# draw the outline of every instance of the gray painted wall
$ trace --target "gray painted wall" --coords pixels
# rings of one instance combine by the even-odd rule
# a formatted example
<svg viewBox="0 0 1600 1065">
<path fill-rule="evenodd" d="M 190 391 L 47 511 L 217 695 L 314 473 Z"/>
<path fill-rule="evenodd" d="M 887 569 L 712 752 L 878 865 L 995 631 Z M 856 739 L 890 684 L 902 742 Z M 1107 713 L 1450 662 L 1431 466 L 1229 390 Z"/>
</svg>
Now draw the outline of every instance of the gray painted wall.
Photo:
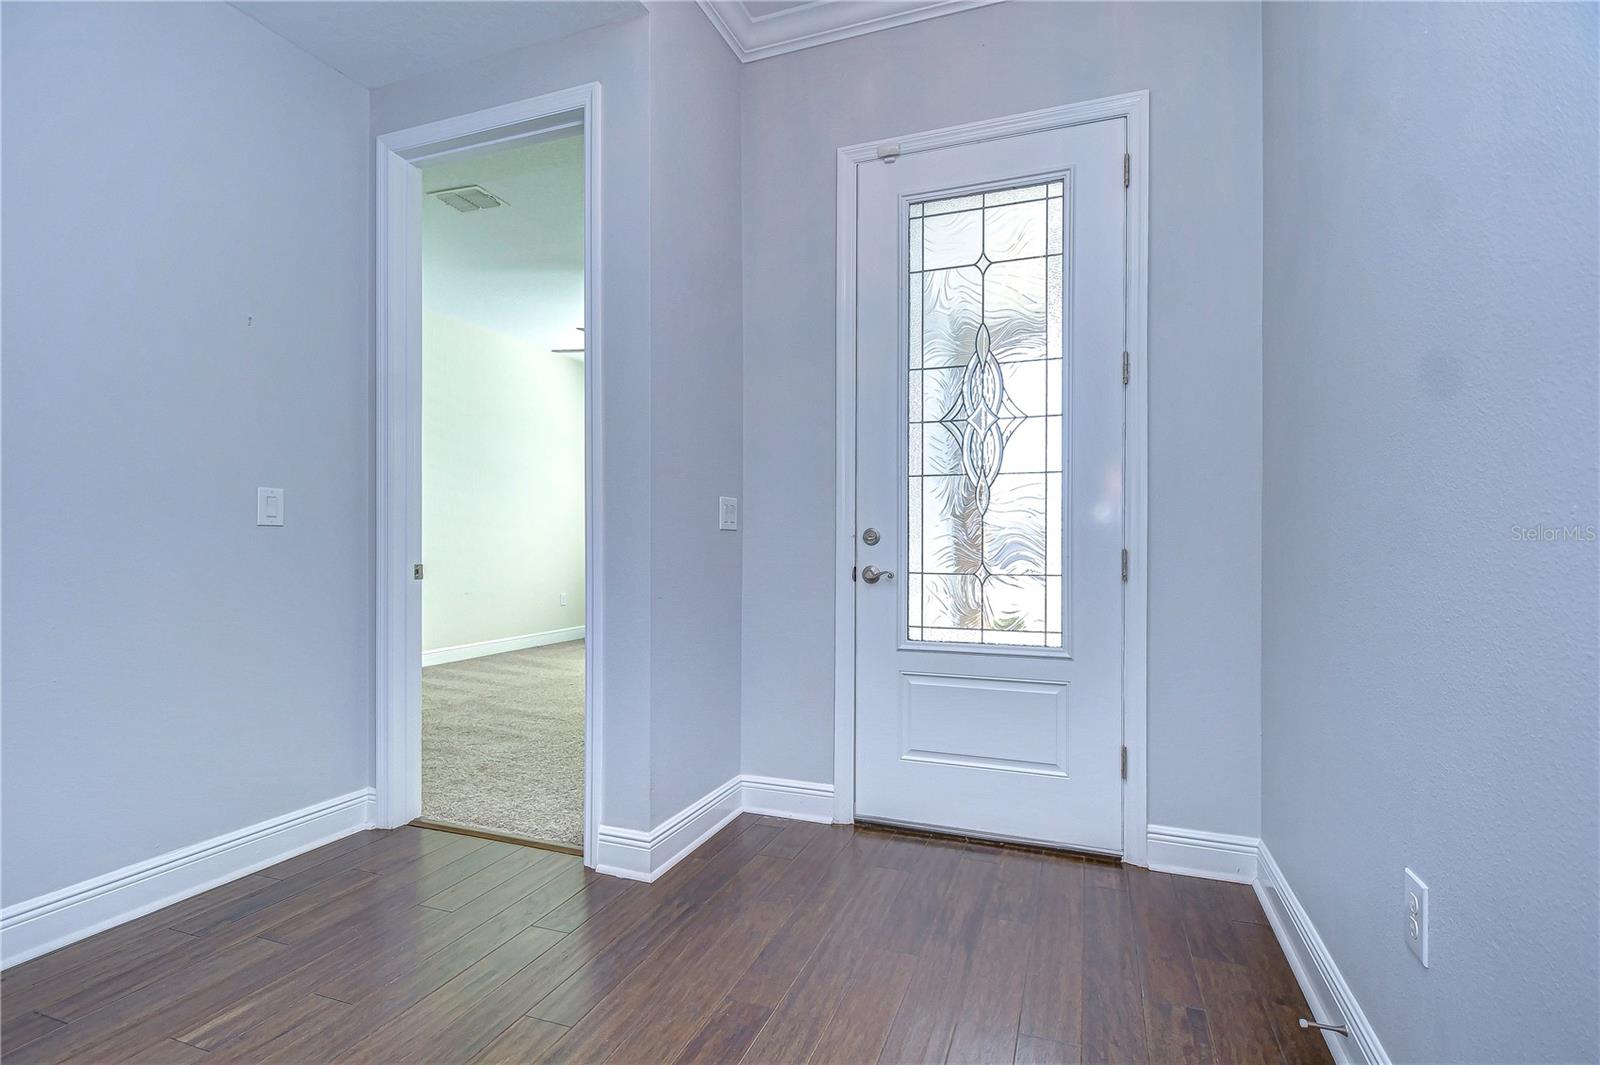
<svg viewBox="0 0 1600 1065">
<path fill-rule="evenodd" d="M 1150 277 L 1150 505 L 1149 742 L 1150 816 L 1154 822 L 1254 836 L 1259 824 L 1261 153 L 1260 11 L 1255 4 L 1036 4 L 998 5 L 751 64 L 744 71 L 744 473 L 743 765 L 746 772 L 816 781 L 832 781 L 835 152 L 843 145 L 1141 89 L 1152 90 Z"/>
<path fill-rule="evenodd" d="M 741 475 L 738 66 L 696 9 L 685 6 L 367 93 L 224 5 L 7 5 L 5 9 L 5 395 L 5 902 L 17 901 L 371 783 L 371 588 L 370 135 L 592 81 L 603 84 L 606 553 L 608 643 L 604 822 L 646 829 L 739 771 L 739 534 L 717 532 L 715 497 L 739 492 Z M 256 484 L 286 487 L 288 523 L 281 531 L 253 526 Z M 652 157 L 652 121 L 678 138 Z"/>
<path fill-rule="evenodd" d="M 9 904 L 362 787 L 369 782 L 372 646 L 367 93 L 224 4 L 4 5 L 4 261 L 4 902 Z M 286 489 L 285 527 L 254 526 L 257 485 Z"/>
<path fill-rule="evenodd" d="M 739 496 L 742 477 L 741 358 L 742 352 L 739 63 L 695 4 L 662 3 L 650 5 L 652 358 L 652 824 L 662 822 L 740 772 L 740 692 L 741 534 L 717 529 L 719 495 Z"/>
<path fill-rule="evenodd" d="M 1597 544 L 1518 540 L 1517 527 L 1589 526 L 1597 518 L 1597 8 L 1568 6 L 1267 4 L 1265 15 L 1265 449 L 1263 635 L 1263 836 L 1395 1061 L 1596 1061 L 1597 828 Z M 1422 970 L 1402 940 L 1402 876 L 1409 864 L 1431 885 L 1432 969 Z"/>
</svg>

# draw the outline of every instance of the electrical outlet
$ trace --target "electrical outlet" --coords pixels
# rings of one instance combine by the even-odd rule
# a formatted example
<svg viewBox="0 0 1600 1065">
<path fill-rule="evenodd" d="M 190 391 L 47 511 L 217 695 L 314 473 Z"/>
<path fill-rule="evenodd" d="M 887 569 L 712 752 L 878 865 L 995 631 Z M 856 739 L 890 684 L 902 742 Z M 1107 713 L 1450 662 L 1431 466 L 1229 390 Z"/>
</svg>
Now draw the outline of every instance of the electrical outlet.
<svg viewBox="0 0 1600 1065">
<path fill-rule="evenodd" d="M 729 531 L 738 530 L 738 505 L 736 497 L 719 497 L 719 530 Z"/>
<path fill-rule="evenodd" d="M 1404 917 L 1403 930 L 1408 947 L 1425 968 L 1429 967 L 1429 890 L 1427 884 L 1411 869 L 1405 868 Z"/>
</svg>

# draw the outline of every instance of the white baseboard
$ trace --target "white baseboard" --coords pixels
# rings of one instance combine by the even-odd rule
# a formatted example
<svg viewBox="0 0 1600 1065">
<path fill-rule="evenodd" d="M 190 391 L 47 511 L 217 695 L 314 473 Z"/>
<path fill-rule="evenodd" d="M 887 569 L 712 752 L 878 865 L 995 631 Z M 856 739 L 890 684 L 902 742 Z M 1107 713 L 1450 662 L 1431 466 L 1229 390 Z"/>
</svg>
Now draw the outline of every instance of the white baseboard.
<svg viewBox="0 0 1600 1065">
<path fill-rule="evenodd" d="M 1351 1030 L 1350 1038 L 1324 1032 L 1325 1041 L 1338 1065 L 1391 1065 L 1375 1033 L 1302 906 L 1289 887 L 1265 843 L 1255 838 L 1150 824 L 1148 831 L 1148 860 L 1150 869 L 1176 874 L 1252 884 L 1315 1019 L 1329 1023 L 1345 1023 Z"/>
<path fill-rule="evenodd" d="M 600 826 L 597 833 L 597 851 L 593 864 L 597 872 L 643 881 L 653 881 L 675 865 L 741 812 L 741 778 L 736 776 L 649 831 Z"/>
<path fill-rule="evenodd" d="M 1147 858 L 1150 869 L 1169 873 L 1250 884 L 1256 879 L 1258 843 L 1256 838 L 1160 825 L 1149 825 Z"/>
<path fill-rule="evenodd" d="M 585 626 L 579 626 L 423 651 L 421 657 L 423 667 L 461 661 L 495 654 L 577 640 L 585 638 Z"/>
<path fill-rule="evenodd" d="M 747 775 L 734 777 L 650 831 L 600 826 L 593 866 L 600 873 L 651 882 L 671 868 L 740 813 L 755 813 L 807 821 L 832 822 L 832 785 Z"/>
<path fill-rule="evenodd" d="M 1325 1041 L 1338 1065 L 1389 1065 L 1390 1061 L 1376 1034 L 1309 917 L 1264 843 L 1259 844 L 1259 874 L 1254 887 L 1279 943 L 1317 1021 L 1346 1024 L 1352 1033 L 1348 1038 L 1324 1032 Z"/>
<path fill-rule="evenodd" d="M 373 789 L 366 788 L 185 847 L 5 908 L 0 914 L 0 968 L 11 966 L 276 863 L 374 824 L 375 800 Z"/>
<path fill-rule="evenodd" d="M 747 812 L 812 822 L 831 823 L 833 818 L 833 785 L 759 776 L 746 774 L 742 778 L 742 809 Z"/>
</svg>

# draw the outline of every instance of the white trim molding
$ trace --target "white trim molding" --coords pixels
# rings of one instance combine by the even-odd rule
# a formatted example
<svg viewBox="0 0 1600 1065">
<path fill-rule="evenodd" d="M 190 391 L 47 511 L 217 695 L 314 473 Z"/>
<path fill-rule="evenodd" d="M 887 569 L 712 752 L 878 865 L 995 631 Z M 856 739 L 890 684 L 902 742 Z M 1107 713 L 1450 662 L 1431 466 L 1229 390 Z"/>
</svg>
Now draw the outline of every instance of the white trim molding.
<svg viewBox="0 0 1600 1065">
<path fill-rule="evenodd" d="M 740 0 L 698 0 L 702 11 L 740 61 L 746 63 L 991 4 L 999 0 L 834 0 L 793 5 L 780 10 L 756 13 Z"/>
<path fill-rule="evenodd" d="M 1257 872 L 1257 855 L 1259 843 L 1257 838 L 1159 825 L 1150 825 L 1148 831 L 1148 867 L 1155 871 L 1248 884 L 1253 883 Z"/>
<path fill-rule="evenodd" d="M 1121 796 L 1123 859 L 1132 865 L 1146 865 L 1149 841 L 1147 778 L 1148 482 L 1148 223 L 1149 91 L 1137 92 L 843 147 L 837 153 L 836 279 L 835 479 L 834 822 L 849 823 L 854 815 L 855 671 L 856 632 L 853 569 L 856 563 L 856 281 L 857 169 L 863 165 L 879 165 L 879 147 L 893 143 L 899 156 L 1118 118 L 1125 120 L 1129 166 L 1125 212 L 1126 240 L 1124 328 L 1129 359 L 1129 382 L 1125 390 L 1124 537 L 1129 559 L 1122 614 L 1122 687 L 1123 741 L 1128 754 Z"/>
<path fill-rule="evenodd" d="M 761 814 L 794 820 L 829 823 L 831 819 L 833 786 L 827 784 L 741 774 L 731 779 L 649 831 L 600 826 L 595 865 L 596 872 L 643 881 L 653 881 L 666 872 L 741 813 Z"/>
<path fill-rule="evenodd" d="M 384 134 L 376 138 L 376 427 L 376 543 L 375 764 L 378 826 L 398 828 L 421 814 L 421 590 L 412 570 L 421 558 L 421 162 L 509 147 L 579 127 L 584 133 L 585 537 L 585 700 L 584 851 L 586 864 L 594 864 L 603 784 L 604 703 L 603 696 L 605 554 L 602 411 L 603 319 L 602 308 L 601 85 L 588 84 Z"/>
<path fill-rule="evenodd" d="M 372 788 L 363 789 L 194 844 L 13 905 L 0 912 L 0 967 L 9 967 L 192 896 L 374 825 L 374 794 Z"/>
<path fill-rule="evenodd" d="M 572 627 L 422 651 L 421 663 L 424 668 L 431 666 L 473 659 L 513 651 L 585 639 L 585 626 Z"/>
<path fill-rule="evenodd" d="M 833 823 L 833 786 L 828 784 L 767 777 L 745 774 L 743 778 L 742 809 L 746 812 L 769 815 L 796 820 L 826 823 Z"/>
<path fill-rule="evenodd" d="M 594 866 L 597 872 L 636 880 L 653 881 L 686 857 L 741 812 L 742 779 L 736 776 L 649 831 L 600 826 Z"/>
<path fill-rule="evenodd" d="M 1254 888 L 1316 1021 L 1347 1025 L 1351 1034 L 1348 1038 L 1324 1031 L 1324 1038 L 1338 1065 L 1390 1065 L 1390 1060 L 1371 1024 L 1303 906 L 1299 902 L 1264 842 L 1259 845 L 1259 871 Z"/>
<path fill-rule="evenodd" d="M 1324 1039 L 1338 1065 L 1390 1065 L 1390 1060 L 1372 1027 L 1316 929 L 1278 867 L 1266 844 L 1256 838 L 1152 824 L 1148 832 L 1149 869 L 1173 874 L 1252 884 L 1315 1020 L 1349 1026 L 1350 1038 L 1324 1031 Z"/>
</svg>

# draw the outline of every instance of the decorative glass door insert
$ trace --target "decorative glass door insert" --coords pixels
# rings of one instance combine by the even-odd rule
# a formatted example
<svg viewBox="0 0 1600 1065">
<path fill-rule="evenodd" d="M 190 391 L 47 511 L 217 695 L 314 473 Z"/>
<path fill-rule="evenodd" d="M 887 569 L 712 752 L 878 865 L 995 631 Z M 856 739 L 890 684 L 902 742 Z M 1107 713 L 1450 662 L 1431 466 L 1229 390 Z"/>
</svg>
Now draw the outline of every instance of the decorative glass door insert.
<svg viewBox="0 0 1600 1065">
<path fill-rule="evenodd" d="M 1064 416 L 1063 313 L 1064 181 L 1053 181 L 909 204 L 907 226 L 907 637 L 912 642 L 960 643 L 1060 649 L 1063 645 Z"/>
</svg>

